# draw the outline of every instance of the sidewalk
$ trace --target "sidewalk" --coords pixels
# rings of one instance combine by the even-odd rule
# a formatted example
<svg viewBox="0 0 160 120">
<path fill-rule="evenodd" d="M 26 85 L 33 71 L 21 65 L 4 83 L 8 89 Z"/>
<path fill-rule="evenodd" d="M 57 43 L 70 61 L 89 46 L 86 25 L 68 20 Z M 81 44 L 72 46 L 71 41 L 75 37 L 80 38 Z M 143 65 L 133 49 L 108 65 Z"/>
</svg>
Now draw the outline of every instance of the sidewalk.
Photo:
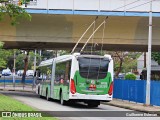
<svg viewBox="0 0 160 120">
<path fill-rule="evenodd" d="M 131 102 L 123 100 L 115 99 L 114 98 L 111 102 L 103 103 L 104 104 L 110 105 L 114 106 L 128 109 L 138 111 L 149 113 L 154 113 L 160 115 L 160 107 L 158 106 L 147 106 L 143 104 L 139 103 Z"/>
</svg>

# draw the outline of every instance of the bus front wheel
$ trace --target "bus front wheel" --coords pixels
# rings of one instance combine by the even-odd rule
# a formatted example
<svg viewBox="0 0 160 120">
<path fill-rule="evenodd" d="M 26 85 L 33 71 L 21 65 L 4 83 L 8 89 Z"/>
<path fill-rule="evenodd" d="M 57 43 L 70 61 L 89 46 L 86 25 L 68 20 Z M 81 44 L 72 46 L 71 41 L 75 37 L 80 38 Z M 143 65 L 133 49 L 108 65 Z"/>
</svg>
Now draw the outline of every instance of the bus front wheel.
<svg viewBox="0 0 160 120">
<path fill-rule="evenodd" d="M 42 95 L 40 93 L 40 87 L 38 87 L 38 94 L 41 99 L 42 97 Z"/>
</svg>

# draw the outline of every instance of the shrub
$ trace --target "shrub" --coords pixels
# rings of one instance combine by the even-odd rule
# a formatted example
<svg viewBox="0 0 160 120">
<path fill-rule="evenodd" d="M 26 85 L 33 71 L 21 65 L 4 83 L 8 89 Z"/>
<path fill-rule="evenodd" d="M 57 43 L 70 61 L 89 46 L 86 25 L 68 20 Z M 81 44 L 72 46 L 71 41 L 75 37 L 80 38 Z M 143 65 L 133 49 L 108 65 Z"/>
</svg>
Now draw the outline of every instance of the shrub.
<svg viewBox="0 0 160 120">
<path fill-rule="evenodd" d="M 133 74 L 127 74 L 126 76 L 125 74 L 125 79 L 128 80 L 136 80 L 136 76 Z"/>
</svg>

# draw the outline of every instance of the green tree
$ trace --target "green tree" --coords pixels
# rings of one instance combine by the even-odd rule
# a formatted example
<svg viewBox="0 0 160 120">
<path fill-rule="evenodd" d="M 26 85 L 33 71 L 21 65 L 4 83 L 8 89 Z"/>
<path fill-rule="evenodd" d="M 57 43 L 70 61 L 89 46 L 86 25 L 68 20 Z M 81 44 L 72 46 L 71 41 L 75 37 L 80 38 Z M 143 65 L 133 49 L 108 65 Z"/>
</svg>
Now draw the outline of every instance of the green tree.
<svg viewBox="0 0 160 120">
<path fill-rule="evenodd" d="M 4 58 L 0 57 L 0 69 L 5 67 L 6 63 L 3 59 Z M 0 51 L 1 53 L 1 49 L 3 46 L 3 42 L 0 42 Z"/>
<path fill-rule="evenodd" d="M 42 61 L 48 59 L 55 57 L 54 51 L 53 50 L 51 51 L 43 50 L 42 53 Z"/>
<path fill-rule="evenodd" d="M 136 75 L 132 74 L 127 74 L 125 77 L 126 80 L 136 80 Z"/>
<path fill-rule="evenodd" d="M 24 60 L 26 55 L 25 54 L 21 54 L 19 53 L 16 58 L 16 70 L 23 70 L 24 68 Z M 34 52 L 32 51 L 30 52 L 29 53 L 28 65 L 28 69 L 32 69 L 34 64 Z M 38 60 L 40 56 L 37 54 L 36 58 L 37 56 L 37 60 Z M 19 50 L 19 52 L 20 52 L 20 51 Z"/>
<path fill-rule="evenodd" d="M 2 48 L 4 43 L 0 41 L 0 50 Z"/>
<path fill-rule="evenodd" d="M 130 72 L 132 68 L 133 69 L 135 69 L 133 70 L 137 69 L 137 58 L 132 58 L 134 57 L 127 56 L 126 58 L 125 56 L 123 67 L 123 72 Z"/>
<path fill-rule="evenodd" d="M 43 50 L 42 53 L 42 58 L 41 56 L 42 60 L 42 61 L 48 59 L 50 59 L 56 57 L 60 55 L 60 56 L 63 55 L 69 54 L 70 52 L 66 50 Z"/>
<path fill-rule="evenodd" d="M 14 50 L 10 50 L 0 49 L 0 57 L 1 55 L 0 60 L 0 70 L 1 70 L 8 67 L 9 68 L 12 70 L 13 68 L 14 54 Z M 24 68 L 24 60 L 26 55 L 21 52 L 21 50 L 16 50 L 16 55 L 17 53 L 16 58 L 16 70 L 23 70 Z M 34 56 L 34 52 L 31 51 L 29 54 L 28 65 L 28 69 L 33 69 Z M 40 57 L 37 53 L 37 61 Z M 0 43 L 1 45 L 1 41 Z"/>
<path fill-rule="evenodd" d="M 157 61 L 160 66 L 160 52 L 153 52 L 152 55 L 152 59 L 156 61 L 156 63 Z"/>
<path fill-rule="evenodd" d="M 12 0 L 0 0 L 0 21 L 4 20 L 8 17 L 9 17 L 11 21 L 11 25 L 15 25 L 18 24 L 20 20 L 24 18 L 24 19 L 31 20 L 31 18 L 30 14 L 27 13 L 24 9 L 20 7 L 23 4 L 25 4 L 26 7 L 26 4 L 31 0 L 19 0 L 19 3 L 18 4 L 14 4 L 16 3 Z M 7 63 L 5 59 L 6 57 L 4 56 L 8 56 L 4 53 L 6 52 L 8 52 L 1 49 L 1 48 L 3 45 L 0 41 L 0 57 L 1 55 L 0 62 L 0 68 L 2 68 L 6 67 Z"/>
<path fill-rule="evenodd" d="M 9 16 L 10 20 L 11 20 L 11 24 L 14 25 L 18 24 L 21 19 L 24 18 L 28 20 L 32 20 L 31 19 L 30 13 L 29 15 L 24 9 L 19 6 L 15 4 L 14 3 L 12 0 L 0 0 L 0 21 L 6 19 L 4 18 Z M 21 1 L 19 1 L 23 4 L 25 4 L 29 1 L 31 0 L 25 0 L 25 2 Z"/>
<path fill-rule="evenodd" d="M 114 52 L 106 52 L 111 55 L 114 61 L 114 67 L 115 75 L 117 78 L 120 72 L 126 73 L 131 71 L 131 69 L 134 70 L 138 69 L 137 68 L 137 58 L 142 54 L 139 52 L 127 52 L 118 51 Z"/>
<path fill-rule="evenodd" d="M 20 70 L 24 69 L 24 54 L 19 54 L 16 58 L 16 70 Z"/>
<path fill-rule="evenodd" d="M 9 67 L 11 69 L 9 65 L 8 64 L 9 59 L 10 61 L 12 54 L 13 56 L 13 50 L 10 50 L 0 49 L 0 69 L 1 71 L 4 67 L 5 68 Z M 1 44 L 1 41 L 0 43 Z M 3 46 L 1 46 L 1 47 L 2 47 Z"/>
</svg>

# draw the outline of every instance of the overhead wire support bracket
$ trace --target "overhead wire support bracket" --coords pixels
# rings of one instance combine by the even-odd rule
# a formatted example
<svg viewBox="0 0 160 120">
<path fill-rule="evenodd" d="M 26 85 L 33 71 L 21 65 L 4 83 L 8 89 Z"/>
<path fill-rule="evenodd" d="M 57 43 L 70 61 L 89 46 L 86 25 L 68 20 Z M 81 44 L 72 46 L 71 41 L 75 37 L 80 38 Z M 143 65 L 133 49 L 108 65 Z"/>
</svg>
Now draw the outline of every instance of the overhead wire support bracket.
<svg viewBox="0 0 160 120">
<path fill-rule="evenodd" d="M 82 48 L 80 52 L 82 52 L 86 46 L 89 41 L 92 37 L 98 30 L 102 25 L 106 23 L 106 21 L 108 18 L 108 16 L 107 16 L 104 21 L 100 24 L 90 36 Z"/>
<path fill-rule="evenodd" d="M 92 26 L 96 21 L 98 19 L 98 15 L 95 19 L 87 29 L 82 35 L 78 41 L 77 42 L 73 49 L 72 48 L 71 55 L 73 53 L 81 40 L 87 32 Z"/>
</svg>

